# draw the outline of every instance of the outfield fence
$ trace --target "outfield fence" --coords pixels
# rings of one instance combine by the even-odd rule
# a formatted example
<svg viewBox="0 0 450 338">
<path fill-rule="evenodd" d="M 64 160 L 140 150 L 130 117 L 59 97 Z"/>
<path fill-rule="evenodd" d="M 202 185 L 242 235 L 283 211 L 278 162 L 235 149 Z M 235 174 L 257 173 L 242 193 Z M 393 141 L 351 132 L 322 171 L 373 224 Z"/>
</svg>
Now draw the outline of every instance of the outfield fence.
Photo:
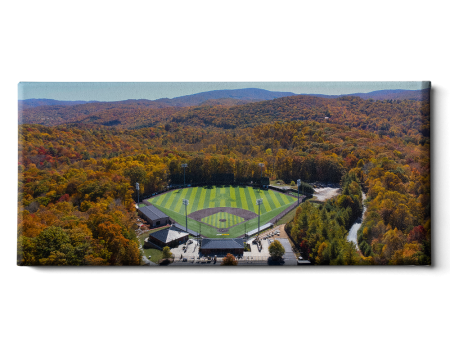
<svg viewBox="0 0 450 338">
<path fill-rule="evenodd" d="M 199 183 L 186 184 L 186 186 L 178 184 L 170 186 L 168 188 L 149 194 L 144 194 L 139 197 L 139 203 L 143 203 L 148 205 L 145 200 L 170 191 L 175 190 L 186 188 L 200 187 L 204 187 L 216 185 L 244 186 L 248 187 L 259 188 L 262 186 L 258 184 L 244 183 L 231 183 L 209 182 L 197 182 Z M 137 204 L 137 196 L 133 199 Z M 264 190 L 267 190 L 267 188 L 260 188 Z"/>
<path fill-rule="evenodd" d="M 151 203 L 147 200 L 158 195 L 170 192 L 170 191 L 175 190 L 183 189 L 184 187 L 183 186 L 179 187 L 175 187 L 173 186 L 171 187 L 161 191 L 146 195 L 142 195 L 140 199 L 140 203 L 142 203 L 146 205 L 151 205 Z M 267 187 L 269 188 L 261 188 L 263 190 L 269 190 L 269 189 L 280 192 L 291 197 L 297 197 L 290 194 L 284 189 L 272 186 Z M 246 187 L 259 188 L 261 187 L 260 186 L 252 184 L 237 184 L 233 185 L 228 185 L 231 186 Z M 202 183 L 203 184 L 186 185 L 186 188 L 199 187 L 206 187 L 210 186 L 210 184 Z M 302 201 L 312 197 L 312 195 L 301 195 L 301 199 Z M 296 192 L 295 190 L 292 191 Z"/>
<path fill-rule="evenodd" d="M 270 223 L 276 224 L 277 220 L 278 221 L 294 209 L 298 207 L 298 203 L 294 203 L 278 215 L 271 220 Z M 301 200 L 300 202 L 301 204 L 303 200 Z"/>
<path fill-rule="evenodd" d="M 213 186 L 232 186 L 251 187 L 260 189 L 265 190 L 271 189 L 279 192 L 286 193 L 289 191 L 297 193 L 297 190 L 293 189 L 284 189 L 279 187 L 271 186 L 262 186 L 258 184 L 246 183 L 234 183 L 226 184 L 218 182 L 198 182 L 200 183 L 195 183 L 183 185 L 172 185 L 163 190 L 156 192 L 148 194 L 144 194 L 140 195 L 140 202 L 145 204 L 145 200 L 149 199 L 160 194 L 170 192 L 168 191 L 183 189 L 183 188 Z"/>
</svg>

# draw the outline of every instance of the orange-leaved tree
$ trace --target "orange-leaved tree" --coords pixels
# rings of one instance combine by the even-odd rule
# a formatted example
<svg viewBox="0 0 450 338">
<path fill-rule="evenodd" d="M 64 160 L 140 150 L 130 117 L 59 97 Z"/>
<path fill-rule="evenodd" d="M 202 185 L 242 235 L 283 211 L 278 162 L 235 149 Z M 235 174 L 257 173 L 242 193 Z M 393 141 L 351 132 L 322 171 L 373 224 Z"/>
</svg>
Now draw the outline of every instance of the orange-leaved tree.
<svg viewBox="0 0 450 338">
<path fill-rule="evenodd" d="M 224 258 L 222 261 L 221 265 L 235 266 L 238 265 L 238 262 L 234 256 L 230 253 L 228 253 Z"/>
</svg>

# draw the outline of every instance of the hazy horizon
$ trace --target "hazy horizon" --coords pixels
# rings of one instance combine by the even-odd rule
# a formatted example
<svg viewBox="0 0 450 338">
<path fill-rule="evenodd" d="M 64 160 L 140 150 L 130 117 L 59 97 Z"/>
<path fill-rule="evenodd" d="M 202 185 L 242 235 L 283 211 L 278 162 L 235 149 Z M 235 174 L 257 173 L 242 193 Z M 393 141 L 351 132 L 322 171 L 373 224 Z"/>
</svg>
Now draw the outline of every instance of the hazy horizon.
<svg viewBox="0 0 450 338">
<path fill-rule="evenodd" d="M 418 90 L 430 87 L 430 82 L 425 81 L 391 82 L 386 82 L 21 82 L 18 86 L 18 100 L 35 99 L 50 99 L 62 101 L 100 101 L 104 102 L 119 101 L 131 99 L 140 99 L 155 100 L 165 98 L 173 98 L 218 90 L 230 90 L 254 88 L 279 92 L 290 92 L 297 94 L 343 95 L 357 93 L 367 93 L 380 90 Z"/>
</svg>

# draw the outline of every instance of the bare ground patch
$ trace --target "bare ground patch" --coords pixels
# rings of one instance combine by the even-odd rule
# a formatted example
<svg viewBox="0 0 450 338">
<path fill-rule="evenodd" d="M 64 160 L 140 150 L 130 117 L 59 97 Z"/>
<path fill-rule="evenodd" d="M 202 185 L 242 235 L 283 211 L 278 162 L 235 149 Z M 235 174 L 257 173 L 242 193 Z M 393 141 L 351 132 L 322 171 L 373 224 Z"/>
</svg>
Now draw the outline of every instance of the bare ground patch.
<svg viewBox="0 0 450 338">
<path fill-rule="evenodd" d="M 325 187 L 323 188 L 317 188 L 316 187 L 315 192 L 313 195 L 317 201 L 325 201 L 340 194 L 341 193 L 340 188 L 329 187 Z"/>
</svg>

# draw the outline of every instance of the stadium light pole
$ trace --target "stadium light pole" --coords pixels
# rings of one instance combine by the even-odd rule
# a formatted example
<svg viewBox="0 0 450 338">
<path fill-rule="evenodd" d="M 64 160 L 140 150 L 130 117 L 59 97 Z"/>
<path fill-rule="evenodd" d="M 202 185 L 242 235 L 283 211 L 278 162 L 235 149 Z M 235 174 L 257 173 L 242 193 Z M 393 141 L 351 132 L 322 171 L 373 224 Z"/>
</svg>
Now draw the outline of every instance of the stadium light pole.
<svg viewBox="0 0 450 338">
<path fill-rule="evenodd" d="M 263 199 L 261 198 L 256 200 L 256 204 L 258 205 L 258 235 L 259 237 L 260 227 L 260 206 L 263 202 Z"/>
<path fill-rule="evenodd" d="M 189 204 L 189 200 L 185 199 L 183 199 L 183 205 L 185 205 L 185 209 L 186 225 L 186 233 L 187 231 L 187 205 Z"/>
<path fill-rule="evenodd" d="M 180 165 L 183 167 L 184 173 L 184 188 L 185 186 L 185 170 L 187 166 L 187 165 L 188 164 L 184 163 Z"/>
<path fill-rule="evenodd" d="M 299 204 L 299 192 L 301 184 L 301 179 L 299 179 L 297 180 L 298 190 L 298 206 Z"/>
<path fill-rule="evenodd" d="M 140 183 L 136 182 L 136 188 L 138 196 L 138 208 L 139 206 L 139 184 Z"/>
</svg>

